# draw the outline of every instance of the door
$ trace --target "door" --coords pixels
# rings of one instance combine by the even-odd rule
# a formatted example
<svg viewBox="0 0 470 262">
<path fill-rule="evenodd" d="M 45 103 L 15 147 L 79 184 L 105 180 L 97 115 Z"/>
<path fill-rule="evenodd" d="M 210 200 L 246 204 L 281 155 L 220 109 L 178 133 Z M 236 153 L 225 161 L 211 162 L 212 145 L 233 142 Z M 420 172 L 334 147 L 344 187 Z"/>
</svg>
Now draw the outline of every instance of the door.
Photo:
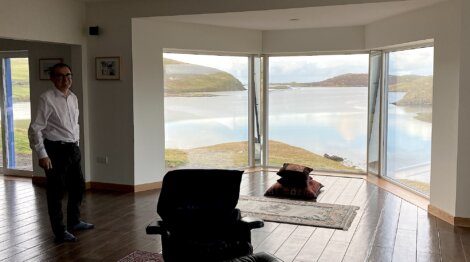
<svg viewBox="0 0 470 262">
<path fill-rule="evenodd" d="M 32 152 L 29 146 L 27 131 L 31 119 L 30 96 L 29 60 L 26 52 L 0 52 L 0 57 L 1 61 L 0 65 L 1 69 L 0 80 L 0 111 L 2 136 L 1 143 L 1 153 L 0 170 L 2 174 L 17 175 L 32 175 Z"/>
<path fill-rule="evenodd" d="M 380 175 L 380 154 L 380 141 L 381 127 L 380 123 L 381 119 L 381 103 L 382 91 L 381 91 L 383 56 L 381 51 L 375 51 L 370 54 L 369 61 L 369 91 L 368 100 L 369 98 L 368 107 L 368 137 L 367 135 L 368 142 L 367 171 L 369 174 Z"/>
</svg>

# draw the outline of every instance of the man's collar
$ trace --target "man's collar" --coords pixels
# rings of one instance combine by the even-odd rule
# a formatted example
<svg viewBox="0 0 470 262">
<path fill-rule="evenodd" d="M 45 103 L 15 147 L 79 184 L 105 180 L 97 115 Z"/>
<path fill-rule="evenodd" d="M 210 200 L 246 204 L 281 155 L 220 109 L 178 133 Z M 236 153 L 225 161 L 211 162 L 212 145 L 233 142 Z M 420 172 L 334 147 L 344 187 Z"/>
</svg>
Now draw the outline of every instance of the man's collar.
<svg viewBox="0 0 470 262">
<path fill-rule="evenodd" d="M 59 95 L 63 97 L 67 97 L 70 96 L 71 92 L 71 90 L 69 89 L 67 90 L 67 94 L 65 94 L 56 87 L 54 85 L 53 89 L 54 87 L 54 91 L 56 95 Z"/>
</svg>

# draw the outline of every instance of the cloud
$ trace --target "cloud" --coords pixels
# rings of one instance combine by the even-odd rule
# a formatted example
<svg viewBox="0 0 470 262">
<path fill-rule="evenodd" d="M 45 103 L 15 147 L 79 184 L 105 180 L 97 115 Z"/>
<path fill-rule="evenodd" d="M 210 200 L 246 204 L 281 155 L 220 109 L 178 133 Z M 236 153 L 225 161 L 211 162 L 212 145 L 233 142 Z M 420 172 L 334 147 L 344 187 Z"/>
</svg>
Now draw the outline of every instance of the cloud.
<svg viewBox="0 0 470 262">
<path fill-rule="evenodd" d="M 271 83 L 304 82 L 311 82 L 320 81 L 343 74 L 352 73 L 358 73 L 367 74 L 369 65 L 369 54 L 351 54 L 349 55 L 325 55 L 303 56 L 273 56 L 269 58 L 269 78 Z M 433 47 L 422 48 L 392 52 L 390 52 L 389 59 L 389 74 L 394 75 L 405 75 L 409 74 L 424 75 L 433 75 Z M 185 62 L 215 68 L 230 73 L 244 84 L 248 84 L 248 57 L 242 56 L 224 56 L 164 53 L 163 57 Z"/>
<path fill-rule="evenodd" d="M 214 68 L 230 73 L 244 84 L 248 83 L 248 57 L 244 56 L 229 56 L 207 55 L 183 54 L 168 53 L 164 53 L 162 57 L 184 62 Z"/>
<path fill-rule="evenodd" d="M 276 57 L 270 57 L 270 82 L 274 83 L 291 82 L 307 82 L 320 81 L 339 75 L 349 73 L 368 73 L 368 54 L 355 54 L 351 55 L 328 55 L 306 56 Z"/>
<path fill-rule="evenodd" d="M 391 52 L 389 56 L 389 74 L 394 75 L 406 75 L 410 74 L 421 75 L 433 75 L 434 47 L 426 47 L 428 48 L 423 48 L 407 50 L 401 51 Z"/>
</svg>

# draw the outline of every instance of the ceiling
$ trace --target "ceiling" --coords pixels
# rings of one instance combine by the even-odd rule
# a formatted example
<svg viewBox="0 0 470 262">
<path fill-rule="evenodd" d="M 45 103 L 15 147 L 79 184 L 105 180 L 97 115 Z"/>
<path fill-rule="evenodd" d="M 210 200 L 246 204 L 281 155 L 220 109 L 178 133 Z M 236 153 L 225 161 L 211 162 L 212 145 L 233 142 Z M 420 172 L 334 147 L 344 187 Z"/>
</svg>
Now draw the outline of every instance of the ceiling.
<svg viewBox="0 0 470 262">
<path fill-rule="evenodd" d="M 348 26 L 365 25 L 375 21 L 435 4 L 445 0 L 407 0 L 401 1 L 347 5 L 311 7 L 284 9 L 223 13 L 169 16 L 159 17 L 166 20 L 202 24 L 261 30 L 274 30 L 291 29 Z M 84 1 L 106 1 L 104 0 L 81 0 Z"/>
</svg>

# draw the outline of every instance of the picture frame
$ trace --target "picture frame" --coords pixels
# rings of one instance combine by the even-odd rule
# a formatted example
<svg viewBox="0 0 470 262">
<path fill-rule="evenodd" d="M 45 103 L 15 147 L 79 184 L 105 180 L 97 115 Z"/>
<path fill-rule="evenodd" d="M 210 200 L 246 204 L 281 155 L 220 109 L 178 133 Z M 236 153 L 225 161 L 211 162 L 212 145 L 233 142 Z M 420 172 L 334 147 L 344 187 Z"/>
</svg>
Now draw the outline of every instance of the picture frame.
<svg viewBox="0 0 470 262">
<path fill-rule="evenodd" d="M 49 80 L 50 78 L 50 71 L 53 66 L 58 63 L 62 63 L 64 59 L 60 58 L 42 58 L 40 59 L 39 60 L 39 67 L 38 65 L 39 71 L 39 79 L 42 80 Z"/>
<path fill-rule="evenodd" d="M 99 80 L 120 80 L 120 57 L 96 57 L 95 60 L 95 65 L 96 79 Z"/>
</svg>

